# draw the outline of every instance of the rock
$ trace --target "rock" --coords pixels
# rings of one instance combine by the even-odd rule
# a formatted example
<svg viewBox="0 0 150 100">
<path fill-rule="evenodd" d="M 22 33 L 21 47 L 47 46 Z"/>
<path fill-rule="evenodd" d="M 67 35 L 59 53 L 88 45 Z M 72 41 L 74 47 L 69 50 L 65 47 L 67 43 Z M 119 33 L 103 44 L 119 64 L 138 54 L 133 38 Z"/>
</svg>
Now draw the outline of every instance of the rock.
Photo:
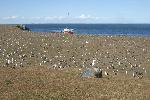
<svg viewBox="0 0 150 100">
<path fill-rule="evenodd" d="M 81 76 L 82 77 L 89 77 L 102 78 L 102 70 L 99 68 L 91 67 L 93 68 L 86 68 L 83 72 Z"/>
<path fill-rule="evenodd" d="M 81 76 L 84 77 L 93 77 L 94 75 L 93 70 L 92 72 L 92 68 L 86 68 L 83 72 Z"/>
</svg>

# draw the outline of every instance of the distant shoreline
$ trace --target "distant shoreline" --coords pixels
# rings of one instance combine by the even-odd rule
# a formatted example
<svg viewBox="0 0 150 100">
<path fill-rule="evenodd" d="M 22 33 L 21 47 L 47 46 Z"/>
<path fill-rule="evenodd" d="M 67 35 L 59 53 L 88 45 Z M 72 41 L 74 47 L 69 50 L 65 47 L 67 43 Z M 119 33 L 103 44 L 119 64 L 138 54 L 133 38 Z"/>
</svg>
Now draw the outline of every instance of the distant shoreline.
<svg viewBox="0 0 150 100">
<path fill-rule="evenodd" d="M 70 28 L 75 30 L 73 31 L 77 34 L 85 34 L 102 35 L 110 35 L 117 36 L 115 35 L 120 36 L 121 35 L 134 36 L 150 36 L 150 24 L 24 24 L 29 28 L 30 28 L 32 32 L 62 32 L 64 28 Z"/>
<path fill-rule="evenodd" d="M 149 35 L 145 35 L 141 34 L 140 35 L 136 34 L 96 34 L 82 33 L 78 33 L 76 31 L 74 35 L 87 35 L 100 36 L 107 36 L 120 37 L 150 37 L 150 33 Z M 42 32 L 38 31 L 40 32 L 36 31 L 38 32 L 32 30 L 32 29 L 29 31 L 40 34 L 40 33 L 44 34 L 42 33 L 47 34 L 51 33 L 51 34 L 55 33 L 59 34 L 63 34 L 62 30 L 61 32 L 56 32 L 58 31 L 54 32 L 54 31 L 49 32 L 51 31 L 47 32 Z M 16 25 L 20 25 L 18 24 L 0 24 L 0 26 L 11 26 L 15 27 Z M 28 25 L 34 25 L 32 24 L 19 24 L 22 25 L 27 25 L 27 29 L 28 27 Z M 56 24 L 51 24 L 54 25 L 58 25 Z M 37 25 L 39 25 L 38 23 Z M 68 25 L 67 23 L 66 25 Z M 49 25 L 49 24 L 48 23 L 48 25 Z M 60 23 L 60 25 L 61 25 L 61 24 Z M 29 29 L 30 29 L 30 28 L 29 27 Z"/>
<path fill-rule="evenodd" d="M 29 24 L 115 24 L 113 25 L 117 24 L 124 25 L 124 24 L 131 25 L 150 25 L 150 23 L 0 23 L 0 25 L 13 25 L 22 24 L 26 25 Z"/>
</svg>

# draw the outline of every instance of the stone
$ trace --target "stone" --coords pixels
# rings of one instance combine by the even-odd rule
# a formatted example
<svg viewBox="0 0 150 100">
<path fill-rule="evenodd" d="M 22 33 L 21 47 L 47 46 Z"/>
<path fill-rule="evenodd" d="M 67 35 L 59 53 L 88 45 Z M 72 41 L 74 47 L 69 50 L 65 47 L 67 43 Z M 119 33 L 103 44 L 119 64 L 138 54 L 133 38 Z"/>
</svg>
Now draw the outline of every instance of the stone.
<svg viewBox="0 0 150 100">
<path fill-rule="evenodd" d="M 86 68 L 83 72 L 81 76 L 82 77 L 90 77 L 88 78 L 92 77 L 97 78 L 102 78 L 102 69 L 93 67 L 89 68 Z"/>
</svg>

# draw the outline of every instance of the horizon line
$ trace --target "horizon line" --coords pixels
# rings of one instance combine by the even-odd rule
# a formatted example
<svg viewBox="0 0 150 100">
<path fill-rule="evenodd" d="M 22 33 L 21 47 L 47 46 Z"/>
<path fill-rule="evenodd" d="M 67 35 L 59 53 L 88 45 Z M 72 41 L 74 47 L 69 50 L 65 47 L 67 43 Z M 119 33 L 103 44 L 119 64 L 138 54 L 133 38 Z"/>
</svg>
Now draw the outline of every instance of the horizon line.
<svg viewBox="0 0 150 100">
<path fill-rule="evenodd" d="M 0 25 L 10 25 L 23 24 L 150 24 L 150 23 L 0 23 Z"/>
</svg>

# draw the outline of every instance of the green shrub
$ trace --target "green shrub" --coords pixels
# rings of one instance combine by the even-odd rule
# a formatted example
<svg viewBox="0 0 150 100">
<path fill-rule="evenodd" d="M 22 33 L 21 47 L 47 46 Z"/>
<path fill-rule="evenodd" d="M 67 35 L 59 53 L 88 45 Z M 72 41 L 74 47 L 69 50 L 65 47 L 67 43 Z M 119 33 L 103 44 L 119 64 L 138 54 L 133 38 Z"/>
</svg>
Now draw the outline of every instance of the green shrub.
<svg viewBox="0 0 150 100">
<path fill-rule="evenodd" d="M 8 85 L 12 84 L 14 83 L 10 80 L 5 80 L 5 84 Z"/>
</svg>

